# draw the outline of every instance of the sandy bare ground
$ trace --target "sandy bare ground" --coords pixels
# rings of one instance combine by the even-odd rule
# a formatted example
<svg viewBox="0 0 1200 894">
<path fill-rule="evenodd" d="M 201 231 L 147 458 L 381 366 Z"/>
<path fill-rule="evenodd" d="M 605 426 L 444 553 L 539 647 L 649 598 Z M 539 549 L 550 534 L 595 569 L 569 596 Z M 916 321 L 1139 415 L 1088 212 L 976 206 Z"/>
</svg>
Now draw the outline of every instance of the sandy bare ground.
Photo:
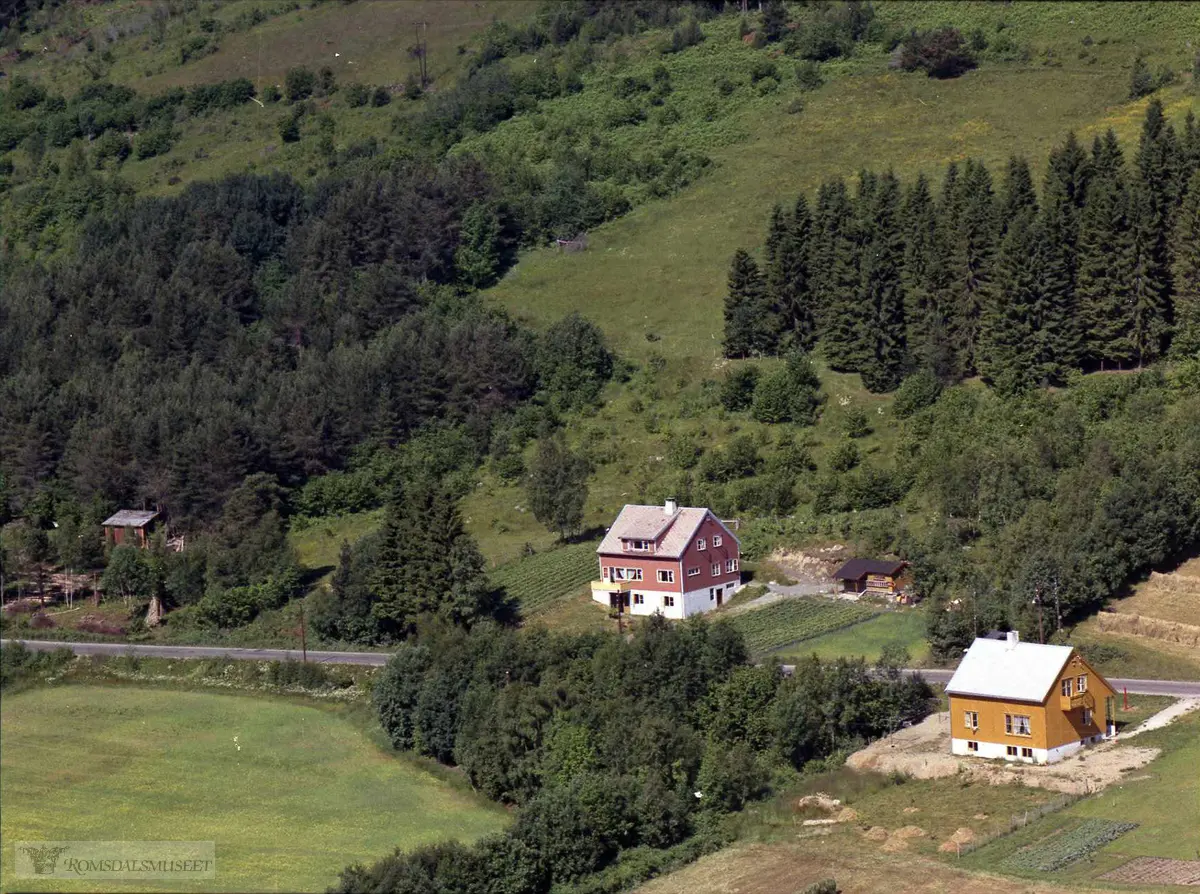
<svg viewBox="0 0 1200 894">
<path fill-rule="evenodd" d="M 967 873 L 945 863 L 912 854 L 880 851 L 877 845 L 848 844 L 829 836 L 793 843 L 738 845 L 708 856 L 678 872 L 651 881 L 639 889 L 639 894 L 792 894 L 821 879 L 834 877 L 842 894 L 990 894 L 1097 894 L 1095 889 L 1051 885 L 978 873 Z"/>
<path fill-rule="evenodd" d="M 945 712 L 932 715 L 920 723 L 878 741 L 848 757 L 847 765 L 857 769 L 884 772 L 900 771 L 918 778 L 938 778 L 962 774 L 963 778 L 997 784 L 1019 783 L 1072 794 L 1084 794 L 1100 790 L 1126 777 L 1129 772 L 1145 766 L 1159 754 L 1159 749 L 1123 745 L 1124 740 L 1138 732 L 1164 725 L 1190 708 L 1179 709 L 1178 703 L 1148 719 L 1132 733 L 1121 736 L 1118 741 L 1098 744 L 1051 765 L 1010 764 L 1000 761 L 950 755 L 949 715 Z"/>
</svg>

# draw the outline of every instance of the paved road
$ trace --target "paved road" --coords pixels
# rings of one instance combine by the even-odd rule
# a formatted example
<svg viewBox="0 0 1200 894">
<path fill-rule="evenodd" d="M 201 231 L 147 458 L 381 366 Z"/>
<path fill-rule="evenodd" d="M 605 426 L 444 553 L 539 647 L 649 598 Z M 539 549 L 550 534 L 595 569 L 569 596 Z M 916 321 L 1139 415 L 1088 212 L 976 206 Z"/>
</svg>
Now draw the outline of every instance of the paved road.
<svg viewBox="0 0 1200 894">
<path fill-rule="evenodd" d="M 59 642 L 38 640 L 20 640 L 27 648 L 41 652 L 65 647 L 80 655 L 131 655 L 176 659 L 192 659 L 225 657 L 241 660 L 272 661 L 301 660 L 301 652 L 297 650 L 263 649 L 217 647 L 163 646 L 110 643 Z M 1118 693 L 1127 690 L 1130 694 L 1161 695 L 1182 698 L 1200 698 L 1200 682 L 1109 678 L 1109 682 Z M 318 663 L 347 664 L 370 666 L 383 666 L 390 657 L 389 653 L 318 651 L 309 650 L 307 660 Z M 949 681 L 953 671 L 911 669 L 908 673 L 920 673 L 930 682 L 943 684 Z M 784 665 L 785 671 L 790 671 L 792 666 Z M 14 640 L 1 640 L 6 645 Z"/>
<path fill-rule="evenodd" d="M 60 642 L 36 640 L 21 641 L 27 648 L 37 651 L 48 651 L 66 647 L 78 655 L 93 656 L 114 656 L 131 655 L 173 659 L 228 658 L 241 660 L 272 661 L 302 660 L 301 650 L 139 645 L 115 643 Z M 389 653 L 319 651 L 309 650 L 306 657 L 309 661 L 317 663 L 348 664 L 372 666 L 383 666 L 391 657 Z M 6 646 L 14 640 L 1 640 Z"/>
</svg>

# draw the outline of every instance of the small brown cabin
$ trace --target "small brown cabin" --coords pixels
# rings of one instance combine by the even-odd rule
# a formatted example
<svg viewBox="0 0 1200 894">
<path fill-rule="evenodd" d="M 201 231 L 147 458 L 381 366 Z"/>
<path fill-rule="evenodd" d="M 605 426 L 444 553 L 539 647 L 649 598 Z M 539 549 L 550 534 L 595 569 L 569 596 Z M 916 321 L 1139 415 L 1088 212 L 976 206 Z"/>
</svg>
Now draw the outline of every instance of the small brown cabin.
<svg viewBox="0 0 1200 894">
<path fill-rule="evenodd" d="M 114 546 L 131 545 L 148 548 L 150 544 L 150 539 L 156 527 L 161 514 L 156 511 L 121 510 L 107 519 L 102 524 L 105 534 L 106 542 Z"/>
<path fill-rule="evenodd" d="M 833 576 L 835 580 L 841 581 L 843 592 L 862 593 L 892 597 L 896 595 L 900 588 L 898 579 L 908 564 L 902 561 L 853 558 L 836 571 Z"/>
</svg>

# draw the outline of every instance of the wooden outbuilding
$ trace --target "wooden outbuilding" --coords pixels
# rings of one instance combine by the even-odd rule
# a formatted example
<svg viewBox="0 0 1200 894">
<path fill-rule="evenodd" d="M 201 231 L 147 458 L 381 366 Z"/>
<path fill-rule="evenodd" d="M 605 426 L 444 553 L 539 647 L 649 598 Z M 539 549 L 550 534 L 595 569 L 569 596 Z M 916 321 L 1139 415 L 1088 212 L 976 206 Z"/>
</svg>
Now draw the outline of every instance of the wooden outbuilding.
<svg viewBox="0 0 1200 894">
<path fill-rule="evenodd" d="M 833 578 L 841 582 L 843 592 L 876 595 L 894 597 L 900 589 L 899 578 L 908 564 L 902 561 L 852 558 L 834 573 Z"/>
<path fill-rule="evenodd" d="M 106 542 L 114 546 L 133 545 L 142 548 L 149 548 L 150 539 L 157 527 L 161 514 L 157 511 L 120 510 L 102 523 L 105 534 Z"/>
</svg>

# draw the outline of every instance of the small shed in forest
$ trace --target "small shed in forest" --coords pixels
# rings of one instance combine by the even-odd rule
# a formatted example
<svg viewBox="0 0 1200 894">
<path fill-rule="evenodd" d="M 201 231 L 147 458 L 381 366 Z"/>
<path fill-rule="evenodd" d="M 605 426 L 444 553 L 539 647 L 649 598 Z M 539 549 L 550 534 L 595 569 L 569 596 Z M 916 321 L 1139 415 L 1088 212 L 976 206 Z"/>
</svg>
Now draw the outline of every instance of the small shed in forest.
<svg viewBox="0 0 1200 894">
<path fill-rule="evenodd" d="M 150 538 L 153 534 L 160 519 L 160 512 L 154 511 L 120 510 L 102 523 L 105 534 L 106 542 L 114 546 L 131 545 L 147 548 L 150 544 Z"/>
<path fill-rule="evenodd" d="M 892 597 L 896 596 L 901 590 L 899 579 L 907 565 L 904 561 L 855 558 L 848 561 L 833 574 L 834 579 L 841 582 L 843 592 L 862 593 Z"/>
</svg>

